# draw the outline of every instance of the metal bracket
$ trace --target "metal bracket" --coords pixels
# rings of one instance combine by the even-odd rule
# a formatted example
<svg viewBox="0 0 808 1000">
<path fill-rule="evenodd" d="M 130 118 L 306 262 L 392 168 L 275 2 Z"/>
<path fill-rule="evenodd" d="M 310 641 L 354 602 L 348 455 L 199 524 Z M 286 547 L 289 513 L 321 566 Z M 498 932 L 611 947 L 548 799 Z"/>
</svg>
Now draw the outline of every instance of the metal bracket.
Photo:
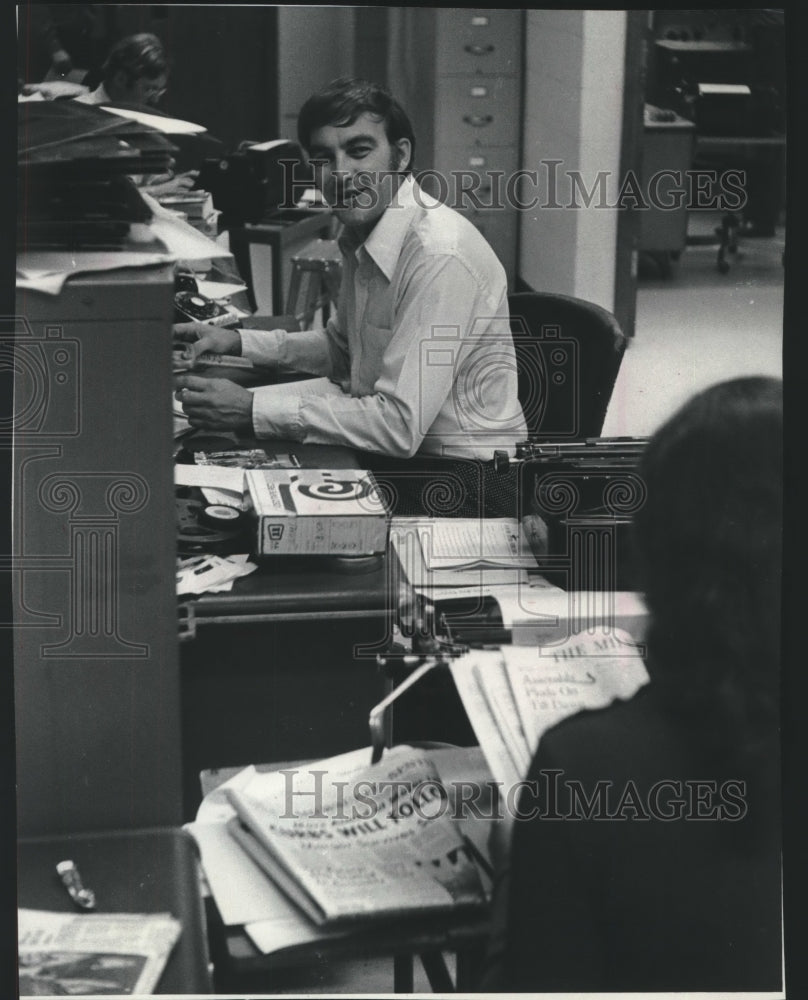
<svg viewBox="0 0 808 1000">
<path fill-rule="evenodd" d="M 197 625 L 194 606 L 189 603 L 183 603 L 178 605 L 177 611 L 178 617 L 178 638 L 180 642 L 193 641 L 196 637 L 196 629 Z"/>
</svg>

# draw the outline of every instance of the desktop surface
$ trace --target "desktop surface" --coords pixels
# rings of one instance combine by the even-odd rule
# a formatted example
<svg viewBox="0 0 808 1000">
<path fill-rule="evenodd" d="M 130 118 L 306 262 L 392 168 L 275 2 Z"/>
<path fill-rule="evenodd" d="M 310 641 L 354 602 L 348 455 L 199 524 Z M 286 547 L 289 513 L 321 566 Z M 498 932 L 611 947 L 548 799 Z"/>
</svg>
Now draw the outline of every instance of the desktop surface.
<svg viewBox="0 0 808 1000">
<path fill-rule="evenodd" d="M 56 863 L 68 859 L 75 861 L 85 887 L 96 892 L 96 913 L 152 913 L 169 912 L 182 922 L 182 931 L 156 988 L 158 994 L 206 994 L 211 992 L 204 913 L 198 882 L 195 844 L 186 832 L 174 828 L 149 828 L 139 830 L 25 838 L 18 845 L 18 906 L 60 912 L 79 912 L 70 899 L 56 872 Z"/>
</svg>

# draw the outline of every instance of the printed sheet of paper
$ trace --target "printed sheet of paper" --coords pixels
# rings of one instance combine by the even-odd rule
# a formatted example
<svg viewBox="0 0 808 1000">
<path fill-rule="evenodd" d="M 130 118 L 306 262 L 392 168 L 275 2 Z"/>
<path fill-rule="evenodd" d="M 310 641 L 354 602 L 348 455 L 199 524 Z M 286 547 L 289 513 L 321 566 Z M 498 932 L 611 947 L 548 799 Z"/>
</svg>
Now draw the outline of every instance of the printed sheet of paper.
<svg viewBox="0 0 808 1000">
<path fill-rule="evenodd" d="M 522 776 L 526 775 L 531 761 L 531 747 L 525 733 L 512 691 L 504 660 L 496 664 L 477 665 L 474 669 L 478 684 L 483 693 L 494 721 L 498 727 L 515 769 Z"/>
<path fill-rule="evenodd" d="M 502 658 L 500 650 L 472 650 L 463 656 L 450 662 L 449 666 L 456 686 L 473 729 L 495 779 L 510 788 L 524 777 L 515 765 L 504 738 L 490 708 L 479 680 L 485 677 L 489 671 L 502 671 Z"/>
<path fill-rule="evenodd" d="M 418 532 L 426 565 L 429 570 L 467 568 L 479 565 L 508 568 L 536 568 L 536 562 L 517 519 L 507 518 L 483 519 L 436 518 L 419 524 Z"/>
<path fill-rule="evenodd" d="M 650 679 L 639 651 L 627 633 L 616 630 L 612 635 L 580 634 L 555 647 L 541 649 L 526 647 L 503 647 L 502 653 L 513 696 L 532 756 L 544 732 L 561 720 L 584 709 L 603 708 L 615 700 L 630 698 Z"/>
<path fill-rule="evenodd" d="M 242 495 L 244 491 L 244 469 L 213 465 L 204 465 L 181 463 L 175 465 L 174 476 L 175 486 L 184 486 L 207 487 L 214 489 L 224 490 Z"/>
<path fill-rule="evenodd" d="M 648 611 L 640 595 L 630 591 L 565 591 L 555 587 L 514 589 L 498 589 L 495 596 L 500 608 L 504 628 L 512 630 L 514 645 L 544 646 L 560 642 L 572 635 L 595 628 L 602 632 L 607 628 L 619 628 L 629 633 L 637 643 L 642 641 L 647 627 Z"/>
<path fill-rule="evenodd" d="M 18 912 L 18 955 L 20 996 L 69 995 L 110 995 L 121 996 L 151 994 L 157 984 L 173 947 L 182 930 L 180 921 L 168 914 L 96 913 L 66 913 L 20 908 Z"/>
<path fill-rule="evenodd" d="M 390 540 L 405 577 L 418 594 L 442 596 L 444 588 L 454 591 L 460 588 L 476 588 L 477 592 L 500 586 L 528 586 L 528 574 L 524 568 L 481 565 L 468 566 L 464 568 L 428 568 L 425 562 L 419 530 L 430 522 L 415 518 L 394 518 L 391 523 Z"/>
</svg>

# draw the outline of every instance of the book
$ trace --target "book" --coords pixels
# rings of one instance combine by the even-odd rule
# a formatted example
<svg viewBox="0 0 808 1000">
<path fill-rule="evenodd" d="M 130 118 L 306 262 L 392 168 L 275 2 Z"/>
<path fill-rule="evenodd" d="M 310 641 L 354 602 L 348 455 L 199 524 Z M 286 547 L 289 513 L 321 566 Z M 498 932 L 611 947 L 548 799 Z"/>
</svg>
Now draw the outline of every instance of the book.
<svg viewBox="0 0 808 1000">
<path fill-rule="evenodd" d="M 121 996 L 150 994 L 154 991 L 181 930 L 181 923 L 169 914 L 96 913 L 66 913 L 20 908 L 18 914 L 19 996 L 71 995 L 106 995 Z"/>
<path fill-rule="evenodd" d="M 576 634 L 553 646 L 506 646 L 493 650 L 474 649 L 449 663 L 453 678 L 467 714 L 494 777 L 508 788 L 523 780 L 543 734 L 561 720 L 582 710 L 604 708 L 617 699 L 630 699 L 649 680 L 641 649 L 627 632 L 614 628 L 608 632 Z"/>
<path fill-rule="evenodd" d="M 236 814 L 227 824 L 231 836 L 276 885 L 316 925 L 334 929 L 360 922 L 453 911 L 483 906 L 488 901 L 475 852 L 447 807 L 447 795 L 436 767 L 427 751 L 405 746 L 390 749 L 379 764 L 371 765 L 368 750 L 349 753 L 315 763 L 275 772 L 255 772 L 249 779 L 228 790 L 228 800 Z"/>
</svg>

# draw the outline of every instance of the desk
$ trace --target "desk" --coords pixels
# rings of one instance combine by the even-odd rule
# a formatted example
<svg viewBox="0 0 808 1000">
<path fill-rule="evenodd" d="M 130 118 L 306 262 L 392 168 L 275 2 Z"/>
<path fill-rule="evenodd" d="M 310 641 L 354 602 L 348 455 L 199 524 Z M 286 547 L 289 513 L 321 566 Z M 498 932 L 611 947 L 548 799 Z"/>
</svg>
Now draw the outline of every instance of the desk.
<svg viewBox="0 0 808 1000">
<path fill-rule="evenodd" d="M 385 556 L 370 563 L 370 572 L 353 572 L 349 563 L 326 557 L 280 557 L 261 560 L 259 570 L 237 581 L 230 593 L 183 597 L 179 606 L 181 631 L 180 660 L 182 700 L 184 819 L 192 819 L 198 805 L 198 773 L 214 764 L 245 765 L 256 760 L 325 756 L 366 743 L 368 711 L 383 696 L 384 680 L 376 666 L 376 653 L 388 648 L 395 608 L 391 600 L 390 564 Z M 349 449 L 303 445 L 297 442 L 243 440 L 238 445 L 297 455 L 304 468 L 357 468 L 357 459 Z M 186 444 L 186 449 L 210 447 L 214 439 L 196 433 Z M 224 447 L 221 437 L 214 446 Z"/>
<path fill-rule="evenodd" d="M 156 989 L 159 994 L 209 994 L 211 990 L 206 943 L 205 918 L 198 883 L 195 845 L 188 834 L 179 829 L 151 828 L 128 832 L 118 831 L 102 833 L 29 838 L 20 840 L 18 856 L 19 906 L 61 912 L 77 912 L 55 872 L 56 863 L 67 858 L 75 861 L 85 885 L 96 892 L 98 912 L 170 913 L 182 922 L 182 931 Z"/>
<path fill-rule="evenodd" d="M 313 621 L 340 618 L 389 620 L 394 609 L 389 607 L 387 584 L 388 565 L 385 556 L 355 563 L 328 557 L 287 556 L 260 560 L 259 570 L 237 581 L 230 593 L 187 596 L 179 604 L 180 636 L 183 640 L 195 638 L 199 626 L 244 623 Z M 288 453 L 295 455 L 303 468 L 359 468 L 356 456 L 347 448 L 305 444 L 292 441 L 243 439 L 237 447 L 263 448 L 279 454 Z M 185 451 L 202 450 L 212 445 L 210 436 L 198 433 L 185 440 Z M 215 447 L 223 447 L 222 439 L 215 439 Z M 230 440 L 228 447 L 237 446 Z"/>
<path fill-rule="evenodd" d="M 755 136 L 723 136 L 697 135 L 696 142 L 699 151 L 713 153 L 746 153 L 761 149 L 784 149 L 786 145 L 786 135 L 776 135 L 759 137 Z"/>
</svg>

